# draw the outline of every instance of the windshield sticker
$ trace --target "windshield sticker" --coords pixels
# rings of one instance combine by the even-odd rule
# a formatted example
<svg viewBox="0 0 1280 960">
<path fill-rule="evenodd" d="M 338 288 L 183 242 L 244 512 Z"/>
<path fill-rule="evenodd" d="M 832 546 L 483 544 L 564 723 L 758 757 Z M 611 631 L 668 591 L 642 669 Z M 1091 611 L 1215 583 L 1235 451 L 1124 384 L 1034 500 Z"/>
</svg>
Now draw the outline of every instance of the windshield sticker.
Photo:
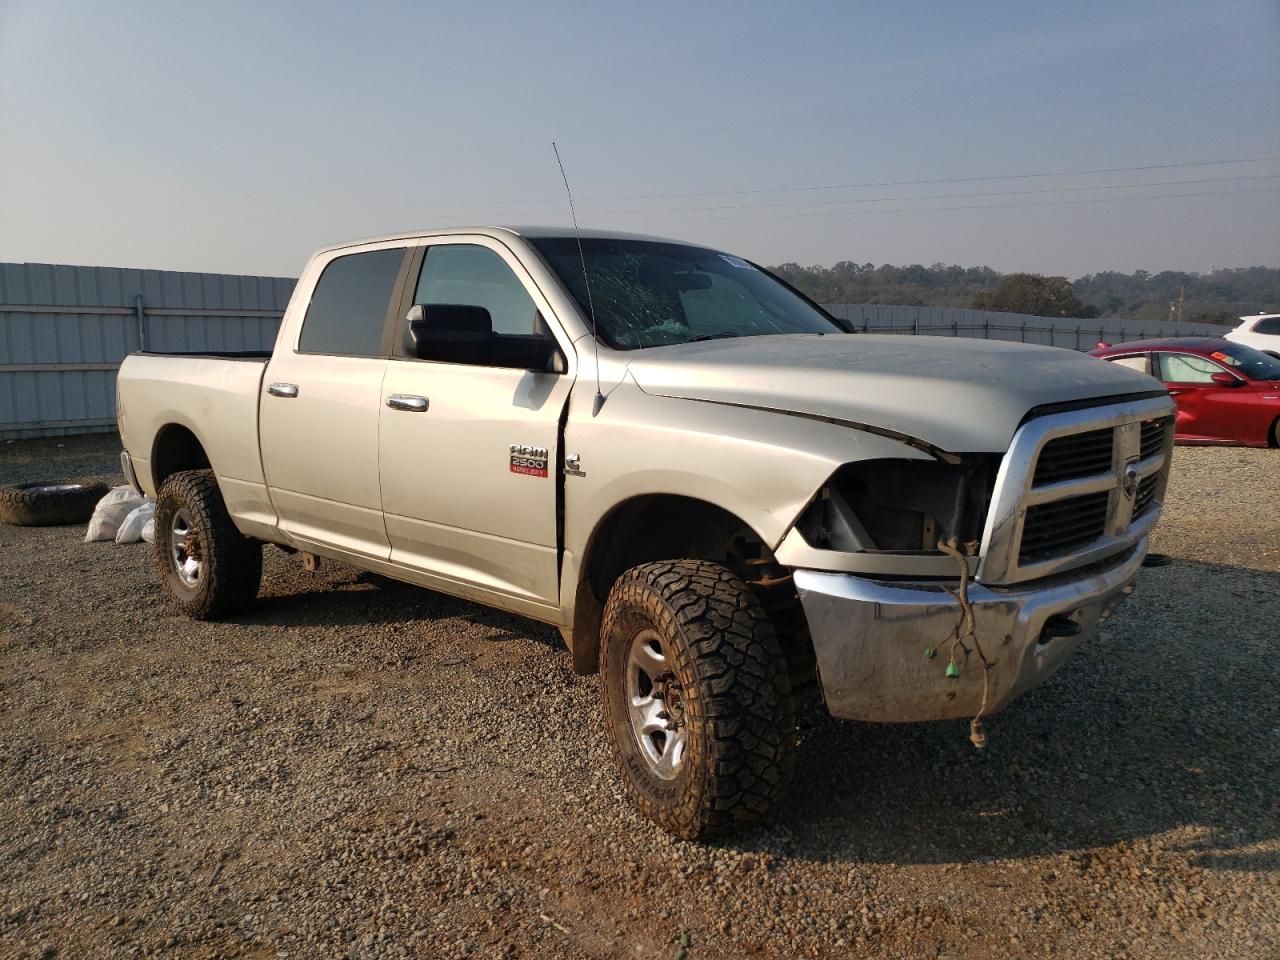
<svg viewBox="0 0 1280 960">
<path fill-rule="evenodd" d="M 725 254 L 720 254 L 721 259 L 734 267 L 742 269 L 754 269 L 750 263 L 739 257 Z"/>
</svg>

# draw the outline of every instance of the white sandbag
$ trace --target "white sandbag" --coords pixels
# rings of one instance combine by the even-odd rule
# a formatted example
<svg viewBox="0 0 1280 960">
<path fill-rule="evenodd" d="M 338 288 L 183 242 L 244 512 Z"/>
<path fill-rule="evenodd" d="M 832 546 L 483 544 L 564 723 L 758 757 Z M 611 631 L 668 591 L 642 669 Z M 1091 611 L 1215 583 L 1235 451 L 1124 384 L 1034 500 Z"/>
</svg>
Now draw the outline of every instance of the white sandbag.
<svg viewBox="0 0 1280 960">
<path fill-rule="evenodd" d="M 113 540 L 120 526 L 131 511 L 142 504 L 144 498 L 127 485 L 114 488 L 98 502 L 88 525 L 85 542 Z"/>
<path fill-rule="evenodd" d="M 139 542 L 142 538 L 143 529 L 148 521 L 154 521 L 155 501 L 147 497 L 140 505 L 136 507 L 127 515 L 117 531 L 115 538 L 115 543 L 132 543 Z"/>
<path fill-rule="evenodd" d="M 147 521 L 143 527 L 141 533 L 141 537 L 144 542 L 151 544 L 155 542 L 155 520 L 153 515 Z"/>
</svg>

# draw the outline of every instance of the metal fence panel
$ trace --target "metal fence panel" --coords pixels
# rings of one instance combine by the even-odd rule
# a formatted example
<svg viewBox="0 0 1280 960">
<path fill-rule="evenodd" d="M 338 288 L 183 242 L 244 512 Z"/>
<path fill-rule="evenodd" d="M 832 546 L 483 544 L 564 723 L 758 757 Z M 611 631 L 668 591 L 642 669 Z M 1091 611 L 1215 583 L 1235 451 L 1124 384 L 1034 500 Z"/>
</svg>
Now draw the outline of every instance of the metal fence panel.
<svg viewBox="0 0 1280 960">
<path fill-rule="evenodd" d="M 1114 343 L 1140 339 L 1181 336 L 1221 336 L 1227 329 L 1221 326 L 1188 322 L 1142 321 L 1113 317 L 1089 319 L 1057 318 L 956 308 L 866 304 L 829 304 L 824 307 L 838 318 L 851 322 L 854 327 L 862 332 L 974 337 L 1024 342 L 1085 351 L 1094 349 L 1100 340 Z"/>
<path fill-rule="evenodd" d="M 286 278 L 28 263 L 0 263 L 0 437 L 11 438 L 113 430 L 116 372 L 125 355 L 145 345 L 147 349 L 176 352 L 270 350 L 295 280 Z"/>
</svg>

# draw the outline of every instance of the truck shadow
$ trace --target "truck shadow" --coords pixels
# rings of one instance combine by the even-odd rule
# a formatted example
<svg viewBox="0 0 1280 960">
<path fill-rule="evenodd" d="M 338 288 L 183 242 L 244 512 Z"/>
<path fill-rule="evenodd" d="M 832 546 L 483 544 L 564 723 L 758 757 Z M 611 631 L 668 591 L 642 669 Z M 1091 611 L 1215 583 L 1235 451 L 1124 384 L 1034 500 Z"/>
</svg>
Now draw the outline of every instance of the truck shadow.
<svg viewBox="0 0 1280 960">
<path fill-rule="evenodd" d="M 1183 850 L 1199 867 L 1275 871 L 1280 865 L 1274 842 L 1280 835 L 1276 785 L 1280 780 L 1280 669 L 1273 645 L 1280 618 L 1280 573 L 1179 560 L 1168 567 L 1144 570 L 1138 592 L 1094 642 L 1080 649 L 1051 680 L 987 722 L 990 744 L 984 753 L 969 745 L 967 722 L 883 726 L 834 722 L 819 708 L 805 715 L 791 801 L 778 829 L 764 828 L 725 844 L 739 849 L 778 850 L 790 857 L 823 861 L 933 863 L 1033 857 L 1050 853 L 1093 848 L 1175 832 L 1165 843 Z M 1179 619 L 1164 600 L 1177 595 Z"/>
<path fill-rule="evenodd" d="M 802 712 L 794 784 L 786 810 L 770 824 L 717 842 L 723 847 L 823 862 L 922 864 L 1034 858 L 1042 855 L 1101 847 L 1176 832 L 1173 840 L 1197 864 L 1208 868 L 1276 871 L 1280 864 L 1272 842 L 1280 837 L 1280 809 L 1274 797 L 1280 771 L 1280 669 L 1272 645 L 1280 614 L 1280 573 L 1180 560 L 1167 567 L 1144 569 L 1138 591 L 1095 641 L 1082 647 L 1051 680 L 987 721 L 990 746 L 981 753 L 969 744 L 967 721 L 913 725 L 859 724 L 832 720 L 819 705 Z M 527 619 L 337 565 L 306 581 L 290 570 L 272 587 L 242 622 L 295 626 L 398 624 L 454 618 L 491 628 L 485 642 L 525 641 L 563 649 L 558 631 Z"/>
<path fill-rule="evenodd" d="M 275 575 L 270 561 L 266 567 L 266 588 L 251 610 L 239 617 L 237 622 L 281 626 L 364 626 L 372 624 L 410 625 L 416 621 L 442 621 L 456 618 L 500 631 L 485 638 L 489 643 L 523 639 L 562 649 L 566 648 L 557 630 L 520 616 L 340 564 L 325 564 L 320 573 L 301 579 L 292 560 L 276 561 L 290 564 Z M 307 589 L 296 589 L 301 582 Z"/>
</svg>

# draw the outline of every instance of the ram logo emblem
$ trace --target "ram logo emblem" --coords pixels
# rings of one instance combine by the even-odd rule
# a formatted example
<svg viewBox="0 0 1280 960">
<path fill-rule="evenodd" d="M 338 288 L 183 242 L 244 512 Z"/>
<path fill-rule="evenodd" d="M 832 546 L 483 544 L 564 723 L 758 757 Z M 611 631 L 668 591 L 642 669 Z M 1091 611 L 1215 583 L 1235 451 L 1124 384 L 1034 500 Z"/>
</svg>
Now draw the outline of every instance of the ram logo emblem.
<svg viewBox="0 0 1280 960">
<path fill-rule="evenodd" d="M 1122 481 L 1122 488 L 1126 497 L 1130 499 L 1134 498 L 1139 484 L 1138 463 L 1136 458 L 1127 462 L 1124 469 Z"/>
</svg>

